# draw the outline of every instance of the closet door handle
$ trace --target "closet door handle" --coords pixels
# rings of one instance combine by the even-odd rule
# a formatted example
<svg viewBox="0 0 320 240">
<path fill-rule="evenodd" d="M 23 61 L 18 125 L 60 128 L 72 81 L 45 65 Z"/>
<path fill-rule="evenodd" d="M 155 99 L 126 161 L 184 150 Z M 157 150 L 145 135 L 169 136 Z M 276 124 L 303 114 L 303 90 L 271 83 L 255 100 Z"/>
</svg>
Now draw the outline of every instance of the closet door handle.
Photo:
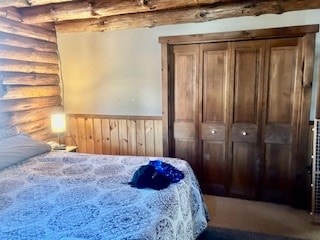
<svg viewBox="0 0 320 240">
<path fill-rule="evenodd" d="M 216 134 L 218 132 L 216 130 L 212 130 L 211 132 L 212 134 Z"/>
<path fill-rule="evenodd" d="M 244 136 L 248 135 L 247 132 L 244 131 L 240 133 L 243 135 Z"/>
</svg>

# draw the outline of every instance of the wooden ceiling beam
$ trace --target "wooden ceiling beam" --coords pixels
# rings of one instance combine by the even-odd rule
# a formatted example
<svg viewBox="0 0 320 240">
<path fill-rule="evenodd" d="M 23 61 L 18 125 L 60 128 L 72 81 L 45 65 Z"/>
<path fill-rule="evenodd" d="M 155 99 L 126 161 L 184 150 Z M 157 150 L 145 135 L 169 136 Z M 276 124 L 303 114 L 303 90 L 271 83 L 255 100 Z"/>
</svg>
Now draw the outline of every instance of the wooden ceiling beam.
<svg viewBox="0 0 320 240">
<path fill-rule="evenodd" d="M 172 9 L 192 7 L 211 4 L 212 5 L 219 5 L 231 2 L 239 2 L 239 0 L 174 0 L 176 1 L 168 0 L 134 0 L 130 1 L 116 0 L 112 0 L 108 1 L 104 0 L 84 0 L 77 2 L 66 2 L 57 4 L 53 4 L 21 9 L 22 18 L 25 23 L 54 22 L 78 19 L 98 18 L 117 15 L 144 12 L 149 12 Z"/>
<path fill-rule="evenodd" d="M 264 14 L 281 14 L 288 11 L 293 11 L 305 9 L 313 9 L 320 8 L 320 1 L 300 0 L 281 0 L 276 1 L 238 1 L 238 3 L 226 4 L 219 6 L 208 6 L 180 9 L 168 10 L 131 14 L 118 15 L 96 19 L 77 20 L 57 22 L 56 27 L 57 32 L 76 32 L 99 31 L 101 32 L 109 30 L 132 28 L 149 27 L 172 24 L 185 23 L 205 22 L 218 19 L 243 16 L 256 16 Z"/>
<path fill-rule="evenodd" d="M 1 0 L 0 3 L 0 8 L 7 7 L 18 7 L 16 8 L 23 7 L 28 7 L 32 6 L 43 5 L 53 3 L 69 2 L 74 1 L 80 1 L 78 0 Z"/>
</svg>

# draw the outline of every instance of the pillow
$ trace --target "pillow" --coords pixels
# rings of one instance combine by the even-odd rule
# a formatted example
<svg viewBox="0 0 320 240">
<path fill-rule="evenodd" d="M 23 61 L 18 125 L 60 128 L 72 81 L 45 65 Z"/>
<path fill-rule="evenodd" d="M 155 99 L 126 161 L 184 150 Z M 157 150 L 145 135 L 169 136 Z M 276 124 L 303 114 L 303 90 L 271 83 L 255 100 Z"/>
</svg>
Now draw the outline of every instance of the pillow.
<svg viewBox="0 0 320 240">
<path fill-rule="evenodd" d="M 9 126 L 11 127 L 7 127 L 0 129 L 0 139 L 7 138 L 14 136 L 19 134 L 19 132 L 18 128 L 14 126 Z"/>
<path fill-rule="evenodd" d="M 50 145 L 44 142 L 35 140 L 28 135 L 23 134 L 19 134 L 8 138 L 0 139 L 0 169 L 2 169 L 9 166 L 20 162 L 34 156 L 47 152 L 51 151 Z"/>
</svg>

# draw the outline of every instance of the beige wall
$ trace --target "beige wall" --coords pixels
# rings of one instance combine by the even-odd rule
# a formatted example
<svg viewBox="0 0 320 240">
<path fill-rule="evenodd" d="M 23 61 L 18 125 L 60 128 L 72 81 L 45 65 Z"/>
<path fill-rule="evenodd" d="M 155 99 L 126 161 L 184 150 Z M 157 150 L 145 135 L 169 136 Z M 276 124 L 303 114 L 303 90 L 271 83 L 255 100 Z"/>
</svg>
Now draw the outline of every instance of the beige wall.
<svg viewBox="0 0 320 240">
<path fill-rule="evenodd" d="M 152 28 L 120 30 L 98 33 L 88 33 L 58 34 L 58 44 L 61 58 L 64 87 L 64 96 L 66 113 L 122 115 L 138 115 L 161 116 L 161 64 L 160 45 L 157 38 L 162 36 L 220 32 L 255 29 L 314 24 L 320 24 L 320 9 L 286 13 L 281 15 L 265 15 L 257 17 L 244 17 L 218 20 L 205 23 L 171 25 Z M 316 48 L 315 79 L 317 79 L 320 54 L 320 35 L 317 33 Z M 314 114 L 314 99 L 312 105 L 311 120 Z"/>
</svg>

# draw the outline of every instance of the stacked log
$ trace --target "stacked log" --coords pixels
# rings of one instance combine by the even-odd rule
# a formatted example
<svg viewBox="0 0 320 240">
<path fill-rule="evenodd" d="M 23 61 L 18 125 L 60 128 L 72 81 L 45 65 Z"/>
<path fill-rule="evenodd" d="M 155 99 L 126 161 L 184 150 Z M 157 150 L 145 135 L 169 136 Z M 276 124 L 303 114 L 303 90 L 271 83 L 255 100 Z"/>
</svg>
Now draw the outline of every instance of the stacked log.
<svg viewBox="0 0 320 240">
<path fill-rule="evenodd" d="M 53 24 L 33 25 L 22 23 L 20 13 L 13 8 L 0 9 L 0 128 L 13 125 L 18 126 L 21 132 L 27 133 L 40 140 L 47 140 L 53 137 L 50 128 L 50 115 L 54 112 L 62 110 L 61 102 L 60 73 L 57 40 Z"/>
</svg>

